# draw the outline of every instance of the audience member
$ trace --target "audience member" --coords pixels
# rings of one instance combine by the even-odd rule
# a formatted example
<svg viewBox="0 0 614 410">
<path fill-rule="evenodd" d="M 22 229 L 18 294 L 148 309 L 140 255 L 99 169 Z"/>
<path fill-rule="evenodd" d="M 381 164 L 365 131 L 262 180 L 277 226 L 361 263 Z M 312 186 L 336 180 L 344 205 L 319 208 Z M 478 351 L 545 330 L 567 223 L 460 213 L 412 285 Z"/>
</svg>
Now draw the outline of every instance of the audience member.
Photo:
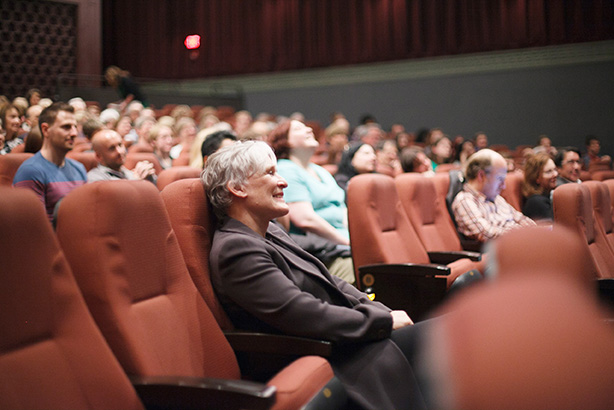
<svg viewBox="0 0 614 410">
<path fill-rule="evenodd" d="M 559 186 L 568 183 L 581 183 L 580 176 L 581 167 L 580 152 L 577 148 L 571 147 L 566 147 L 558 150 L 558 152 L 554 160 L 558 173 L 556 186 Z"/>
<path fill-rule="evenodd" d="M 523 214 L 536 221 L 544 220 L 553 221 L 553 213 L 551 197 L 551 193 L 556 186 L 558 173 L 554 162 L 548 153 L 542 152 L 529 157 L 525 163 L 524 170 L 524 180 L 522 186 L 522 193 L 524 197 L 524 204 L 522 210 Z"/>
<path fill-rule="evenodd" d="M 432 145 L 430 146 L 429 155 L 428 155 L 431 160 L 433 170 L 436 171 L 437 166 L 445 163 L 449 163 L 452 158 L 453 151 L 452 150 L 452 144 L 450 140 L 447 136 L 444 135 L 439 138 L 433 141 Z"/>
<path fill-rule="evenodd" d="M 103 123 L 106 128 L 110 129 L 114 129 L 116 124 L 120 117 L 120 113 L 115 109 L 111 108 L 107 108 L 100 113 L 99 120 Z"/>
<path fill-rule="evenodd" d="M 415 172 L 430 176 L 434 174 L 431 161 L 426 155 L 421 147 L 415 146 L 414 146 L 403 149 L 400 156 L 400 160 L 403 172 Z"/>
<path fill-rule="evenodd" d="M 499 194 L 505 186 L 505 180 L 507 173 L 507 162 L 500 154 L 489 149 L 484 148 L 474 154 L 469 158 L 464 171 L 466 181 L 461 192 L 457 194 L 452 203 L 452 209 L 459 233 L 470 239 L 484 242 L 497 237 L 509 230 L 517 227 L 535 225 L 535 222 L 516 210 Z"/>
<path fill-rule="evenodd" d="M 207 194 L 220 223 L 213 238 L 210 263 L 212 284 L 230 319 L 237 328 L 265 332 L 274 332 L 334 341 L 337 345 L 329 360 L 336 375 L 345 386 L 353 409 L 421 409 L 426 407 L 412 368 L 415 353 L 413 344 L 428 323 L 414 324 L 404 311 L 393 311 L 380 303 L 371 301 L 368 296 L 347 283 L 331 275 L 321 262 L 295 244 L 285 231 L 269 221 L 289 213 L 289 207 L 284 200 L 284 189 L 289 185 L 276 171 L 275 155 L 264 142 L 246 141 L 222 149 L 209 158 L 202 177 Z M 298 121 L 292 121 L 298 129 L 300 123 L 303 138 L 308 137 L 306 127 Z"/>
<path fill-rule="evenodd" d="M 395 141 L 391 139 L 383 139 L 376 145 L 375 150 L 377 159 L 376 166 L 376 172 L 393 177 L 403 172 L 400 164 L 397 146 Z"/>
<path fill-rule="evenodd" d="M 31 106 L 38 105 L 41 99 L 41 91 L 38 89 L 34 88 L 27 90 L 26 96 L 25 96 L 28 102 L 29 106 Z"/>
<path fill-rule="evenodd" d="M 153 150 L 163 170 L 172 167 L 172 159 L 170 156 L 170 151 L 173 145 L 174 137 L 173 132 L 171 127 L 161 124 L 155 124 L 148 133 L 149 142 L 153 149 Z"/>
<path fill-rule="evenodd" d="M 476 151 L 478 151 L 482 149 L 488 148 L 489 144 L 488 138 L 486 134 L 483 132 L 477 132 L 475 135 L 474 139 L 475 143 L 475 147 Z"/>
<path fill-rule="evenodd" d="M 334 178 L 338 185 L 346 192 L 348 183 L 354 176 L 365 173 L 371 173 L 375 172 L 377 163 L 377 157 L 374 149 L 370 144 L 362 142 L 354 143 L 343 154 L 339 166 L 338 171 L 335 173 Z"/>
<path fill-rule="evenodd" d="M 475 146 L 473 141 L 467 139 L 463 139 L 458 146 L 455 157 L 455 162 L 463 168 L 469 157 L 475 153 Z"/>
<path fill-rule="evenodd" d="M 86 104 L 84 100 L 80 97 L 74 97 L 69 100 L 68 103 L 70 105 L 74 108 L 76 114 L 82 111 L 86 111 Z"/>
<path fill-rule="evenodd" d="M 583 161 L 583 168 L 590 171 L 599 169 L 602 170 L 607 170 L 611 169 L 612 163 L 612 158 L 608 155 L 600 155 L 601 145 L 600 140 L 597 136 L 593 135 L 588 135 L 585 139 L 586 152 L 582 159 Z"/>
<path fill-rule="evenodd" d="M 232 144 L 237 141 L 237 136 L 233 133 L 227 130 L 223 130 L 212 133 L 206 137 L 201 146 L 201 152 L 203 159 L 203 168 L 206 164 L 207 160 L 209 156 L 216 152 L 220 149 L 224 147 Z"/>
<path fill-rule="evenodd" d="M 25 139 L 25 143 L 24 152 L 29 153 L 35 153 L 39 151 L 42 147 L 43 140 L 41 134 L 40 129 L 38 125 L 30 131 Z"/>
<path fill-rule="evenodd" d="M 325 130 L 325 136 L 327 144 L 327 158 L 326 163 L 331 164 L 338 165 L 341 160 L 341 156 L 348 145 L 349 124 L 345 118 L 339 118 L 329 125 Z"/>
<path fill-rule="evenodd" d="M 120 117 L 120 118 L 116 123 L 114 129 L 120 136 L 125 142 L 126 138 L 133 128 L 132 123 L 132 121 L 130 117 L 126 115 L 125 115 Z"/>
<path fill-rule="evenodd" d="M 548 154 L 552 159 L 556 155 L 557 151 L 555 147 L 552 146 L 551 141 L 549 137 L 545 135 L 539 135 L 537 145 L 533 148 L 533 152 L 537 154 L 538 153 L 544 153 Z"/>
<path fill-rule="evenodd" d="M 0 155 L 8 154 L 16 147 L 24 143 L 21 126 L 22 122 L 22 118 L 17 107 L 12 103 L 5 103 L 0 106 L 0 122 L 5 133 L 4 138 L 4 146 L 0 151 Z"/>
<path fill-rule="evenodd" d="M 107 129 L 95 133 L 92 139 L 92 146 L 99 164 L 96 168 L 91 169 L 87 174 L 87 182 L 115 180 L 125 179 L 132 180 L 140 180 L 145 179 L 155 183 L 155 172 L 154 165 L 148 161 L 139 161 L 132 171 L 127 169 L 124 165 L 126 154 L 126 150 L 122 138 L 116 131 Z"/>
<path fill-rule="evenodd" d="M 241 110 L 234 114 L 234 122 L 233 127 L 234 131 L 239 138 L 241 138 L 245 132 L 249 129 L 253 121 L 252 114 L 245 110 Z"/>
<path fill-rule="evenodd" d="M 177 159 L 183 152 L 183 155 L 189 156 L 190 149 L 196 137 L 197 131 L 194 120 L 189 117 L 180 117 L 175 124 L 175 133 L 179 140 L 179 143 L 172 148 L 170 154 L 172 159 Z"/>
<path fill-rule="evenodd" d="M 26 111 L 25 119 L 24 123 L 26 131 L 29 132 L 38 127 L 38 119 L 43 109 L 40 105 L 31 105 Z"/>
<path fill-rule="evenodd" d="M 413 134 L 408 133 L 408 132 L 403 131 L 398 133 L 394 136 L 394 137 L 397 147 L 398 152 L 400 153 L 404 149 L 413 145 L 416 141 L 416 136 Z"/>
<path fill-rule="evenodd" d="M 41 113 L 39 119 L 39 126 L 43 139 L 42 147 L 34 156 L 24 161 L 16 173 L 13 183 L 15 187 L 29 188 L 34 191 L 41 201 L 45 208 L 50 221 L 53 221 L 56 206 L 61 199 L 72 190 L 86 183 L 86 172 L 84 166 L 80 163 L 65 156 L 73 147 L 74 141 L 77 135 L 77 126 L 73 107 L 63 102 L 57 102 L 44 109 Z"/>
<path fill-rule="evenodd" d="M 119 103 L 119 111 L 123 111 L 132 100 L 138 100 L 145 106 L 149 105 L 145 96 L 142 92 L 139 85 L 132 77 L 128 71 L 123 70 L 116 66 L 109 66 L 105 71 L 105 78 L 108 84 L 117 90 L 122 99 Z"/>
<path fill-rule="evenodd" d="M 345 193 L 337 184 L 331 174 L 323 168 L 311 162 L 311 158 L 319 145 L 311 128 L 298 120 L 281 122 L 269 135 L 269 141 L 277 156 L 279 173 L 289 184 L 284 194 L 289 210 L 289 233 L 296 235 L 297 240 L 306 239 L 315 235 L 337 245 L 349 246 L 349 232 L 347 226 L 347 209 L 345 203 Z M 341 258 L 336 256 L 329 261 L 330 254 L 320 255 L 333 274 L 353 284 L 355 277 L 350 257 Z M 303 243 L 305 250 L 310 248 Z M 319 251 L 313 250 L 314 254 Z"/>
<path fill-rule="evenodd" d="M 127 145 L 126 141 L 130 141 L 130 144 L 128 148 L 129 152 L 153 152 L 153 148 L 150 139 L 150 133 L 152 128 L 156 124 L 156 120 L 153 117 L 143 116 L 137 119 L 134 127 L 128 135 L 127 133 L 124 137 L 125 144 Z"/>
</svg>

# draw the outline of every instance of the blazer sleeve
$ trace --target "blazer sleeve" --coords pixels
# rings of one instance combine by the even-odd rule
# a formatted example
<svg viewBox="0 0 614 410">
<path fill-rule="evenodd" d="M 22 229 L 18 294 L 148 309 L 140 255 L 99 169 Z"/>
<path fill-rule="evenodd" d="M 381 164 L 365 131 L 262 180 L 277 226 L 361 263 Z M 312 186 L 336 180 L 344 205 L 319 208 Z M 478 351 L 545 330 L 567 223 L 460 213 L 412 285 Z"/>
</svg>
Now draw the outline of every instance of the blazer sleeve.
<svg viewBox="0 0 614 410">
<path fill-rule="evenodd" d="M 392 320 L 388 309 L 379 304 L 369 303 L 357 303 L 352 307 L 336 305 L 302 289 L 297 283 L 303 283 L 307 287 L 319 282 L 308 277 L 306 273 L 290 269 L 288 265 L 278 266 L 267 249 L 263 240 L 235 233 L 224 237 L 216 250 L 217 266 L 212 266 L 212 272 L 218 271 L 217 275 L 224 294 L 243 309 L 260 320 L 286 334 L 330 340 L 336 342 L 360 342 L 383 339 L 389 337 L 392 329 Z"/>
</svg>

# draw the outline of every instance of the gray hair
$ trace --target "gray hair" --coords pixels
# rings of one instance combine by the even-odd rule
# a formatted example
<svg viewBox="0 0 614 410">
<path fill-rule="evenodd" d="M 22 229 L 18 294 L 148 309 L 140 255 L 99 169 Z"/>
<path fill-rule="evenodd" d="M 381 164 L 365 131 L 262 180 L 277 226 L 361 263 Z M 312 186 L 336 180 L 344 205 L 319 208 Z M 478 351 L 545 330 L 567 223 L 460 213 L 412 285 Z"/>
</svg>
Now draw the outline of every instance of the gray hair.
<svg viewBox="0 0 614 410">
<path fill-rule="evenodd" d="M 217 151 L 208 158 L 201 176 L 201 180 L 205 188 L 206 193 L 215 213 L 219 218 L 223 218 L 232 203 L 232 195 L 228 188 L 229 185 L 236 186 L 245 186 L 249 177 L 266 170 L 266 163 L 262 160 L 267 157 L 276 162 L 276 158 L 270 146 L 262 141 L 239 141 Z"/>
</svg>

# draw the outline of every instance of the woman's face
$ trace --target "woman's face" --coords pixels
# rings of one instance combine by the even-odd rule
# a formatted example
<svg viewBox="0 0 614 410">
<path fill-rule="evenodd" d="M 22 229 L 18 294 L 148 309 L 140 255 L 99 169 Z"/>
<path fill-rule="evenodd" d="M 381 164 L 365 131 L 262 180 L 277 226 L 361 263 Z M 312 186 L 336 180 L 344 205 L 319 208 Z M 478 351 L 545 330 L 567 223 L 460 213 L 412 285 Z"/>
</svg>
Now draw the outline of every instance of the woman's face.
<svg viewBox="0 0 614 410">
<path fill-rule="evenodd" d="M 372 146 L 368 144 L 363 144 L 356 152 L 351 162 L 352 165 L 359 174 L 366 173 L 374 172 L 376 165 L 376 155 L 374 150 Z"/>
<path fill-rule="evenodd" d="M 537 180 L 538 185 L 544 189 L 544 191 L 548 192 L 552 190 L 556 187 L 556 179 L 558 175 L 555 164 L 552 159 L 549 159 L 541 170 L 541 174 Z"/>
<path fill-rule="evenodd" d="M 11 108 L 6 111 L 6 115 L 4 121 L 3 126 L 6 132 L 7 139 L 10 140 L 19 134 L 22 121 L 17 109 Z"/>
<path fill-rule="evenodd" d="M 317 148 L 319 144 L 314 135 L 313 129 L 307 126 L 303 123 L 297 120 L 292 120 L 290 126 L 288 134 L 288 142 L 291 148 L 291 149 L 304 148 Z"/>
<path fill-rule="evenodd" d="M 435 146 L 433 146 L 432 151 L 434 154 L 443 159 L 446 159 L 450 157 L 452 152 L 452 147 L 451 142 L 448 138 L 444 137 L 439 140 Z"/>
<path fill-rule="evenodd" d="M 283 177 L 277 173 L 276 162 L 269 157 L 264 158 L 264 172 L 260 172 L 250 176 L 243 188 L 246 200 L 244 202 L 248 211 L 262 219 L 267 221 L 288 214 L 289 208 L 284 199 L 283 190 L 287 187 L 287 183 Z"/>
<path fill-rule="evenodd" d="M 41 97 L 39 93 L 38 92 L 34 92 L 30 97 L 29 103 L 31 105 L 29 106 L 36 105 L 40 102 Z"/>
<path fill-rule="evenodd" d="M 174 137 L 172 132 L 169 127 L 161 127 L 157 137 L 154 143 L 155 149 L 161 153 L 165 155 L 169 153 L 173 145 L 173 141 Z"/>
<path fill-rule="evenodd" d="M 129 133 L 132 127 L 130 118 L 128 117 L 122 117 L 118 122 L 116 126 L 116 131 L 123 137 Z"/>
</svg>

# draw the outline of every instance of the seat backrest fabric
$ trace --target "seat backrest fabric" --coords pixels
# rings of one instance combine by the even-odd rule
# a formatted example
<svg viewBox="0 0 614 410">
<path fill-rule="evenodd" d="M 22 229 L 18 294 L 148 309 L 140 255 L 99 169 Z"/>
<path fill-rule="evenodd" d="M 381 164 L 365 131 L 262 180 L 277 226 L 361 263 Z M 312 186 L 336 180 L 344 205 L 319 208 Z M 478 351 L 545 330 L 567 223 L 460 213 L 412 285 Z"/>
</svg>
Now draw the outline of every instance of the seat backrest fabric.
<svg viewBox="0 0 614 410">
<path fill-rule="evenodd" d="M 432 178 L 413 173 L 406 173 L 395 177 L 395 183 L 399 199 L 405 210 L 422 243 L 427 251 L 460 251 L 462 248 L 453 223 L 450 217 L 443 197 L 437 193 L 436 185 Z"/>
<path fill-rule="evenodd" d="M 126 159 L 124 165 L 127 169 L 131 170 L 135 167 L 138 162 L 143 161 L 147 161 L 153 164 L 155 170 L 155 174 L 158 175 L 161 173 L 162 169 L 158 159 L 153 152 L 140 152 L 130 152 L 126 155 Z"/>
<path fill-rule="evenodd" d="M 0 409 L 29 409 L 36 408 L 61 409 L 141 409 L 142 405 L 124 372 L 103 338 L 89 313 L 39 200 L 31 191 L 2 187 L 0 192 L 0 257 L 2 261 L 0 295 Z"/>
<path fill-rule="evenodd" d="M 595 297 L 575 281 L 557 278 L 555 272 L 544 275 L 532 270 L 533 275 L 508 273 L 507 280 L 483 283 L 451 300 L 439 313 L 425 339 L 425 350 L 420 356 L 429 367 L 422 366 L 433 379 L 435 407 L 478 410 L 485 409 L 571 409 L 576 408 L 609 409 L 614 401 L 614 390 L 611 383 L 614 378 L 614 332 L 602 319 L 604 314 L 598 306 Z"/>
<path fill-rule="evenodd" d="M 347 196 L 349 228 L 355 270 L 364 265 L 384 263 L 429 263 L 429 259 L 425 249 L 406 215 L 398 198 L 393 177 L 377 174 L 361 174 L 352 178 L 348 186 Z"/>
<path fill-rule="evenodd" d="M 186 166 L 176 166 L 162 170 L 158 177 L 157 182 L 157 188 L 161 191 L 168 185 L 176 181 L 181 179 L 192 178 L 198 178 L 202 170 L 194 167 Z"/>
<path fill-rule="evenodd" d="M 594 218 L 591 198 L 589 188 L 583 184 L 565 184 L 556 188 L 553 193 L 553 208 L 555 228 L 558 225 L 567 227 L 582 237 L 584 237 L 598 273 L 599 277 L 606 278 L 614 276 L 614 256 L 604 235 L 600 235 L 600 231 L 596 225 Z"/>
<path fill-rule="evenodd" d="M 612 221 L 612 207 L 609 189 L 605 183 L 598 181 L 587 181 L 582 183 L 587 186 L 590 190 L 595 219 L 600 228 L 607 239 L 611 249 L 614 253 L 614 229 Z"/>
<path fill-rule="evenodd" d="M 84 185 L 65 197 L 59 209 L 57 234 L 93 316 L 112 349 L 127 373 L 146 376 L 173 375 L 235 379 L 240 376 L 235 356 L 207 306 L 192 282 L 158 190 L 155 186 L 147 181 L 122 181 L 97 182 Z"/>
<path fill-rule="evenodd" d="M 14 177 L 18 169 L 25 160 L 35 155 L 31 153 L 12 153 L 5 155 L 0 155 L 0 186 L 12 186 Z"/>
<path fill-rule="evenodd" d="M 69 151 L 66 156 L 67 157 L 75 160 L 83 164 L 86 170 L 89 171 L 94 168 L 98 166 L 99 163 L 94 152 L 85 152 Z"/>
<path fill-rule="evenodd" d="M 608 189 L 610 194 L 610 198 L 611 204 L 613 210 L 612 217 L 613 225 L 614 223 L 614 179 L 609 179 L 611 180 L 605 180 L 603 181 L 606 186 Z"/>
<path fill-rule="evenodd" d="M 505 179 L 505 188 L 501 191 L 500 195 L 511 205 L 518 211 L 522 212 L 523 201 L 522 190 L 522 184 L 524 177 L 521 172 L 508 172 Z"/>
<path fill-rule="evenodd" d="M 218 300 L 211 283 L 209 268 L 209 257 L 214 229 L 215 218 L 210 208 L 202 182 L 197 178 L 191 178 L 177 181 L 169 185 L 161 192 L 173 229 L 175 233 L 190 275 L 194 283 L 216 319 L 222 330 L 231 330 L 233 326 Z"/>
</svg>

